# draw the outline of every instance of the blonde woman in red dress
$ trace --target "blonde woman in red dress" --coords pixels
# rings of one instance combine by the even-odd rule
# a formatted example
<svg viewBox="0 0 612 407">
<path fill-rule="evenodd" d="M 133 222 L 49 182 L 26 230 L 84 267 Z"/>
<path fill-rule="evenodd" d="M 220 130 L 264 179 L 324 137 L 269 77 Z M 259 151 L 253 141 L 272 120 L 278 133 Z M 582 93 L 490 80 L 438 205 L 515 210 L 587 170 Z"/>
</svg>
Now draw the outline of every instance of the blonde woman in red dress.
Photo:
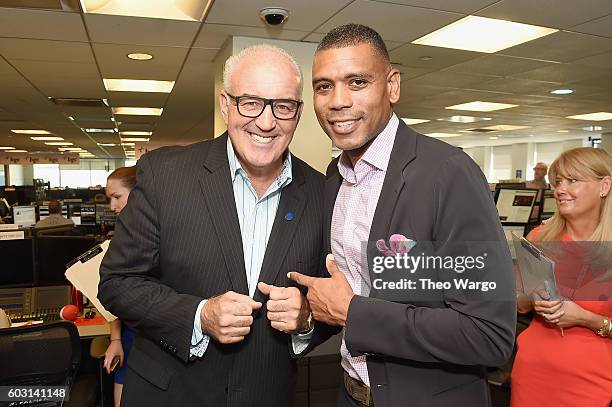
<svg viewBox="0 0 612 407">
<path fill-rule="evenodd" d="M 517 305 L 520 313 L 536 311 L 531 325 L 517 338 L 518 350 L 512 372 L 512 407 L 536 406 L 609 407 L 612 399 L 612 288 L 612 204 L 610 196 L 612 181 L 612 156 L 602 149 L 578 148 L 563 152 L 551 165 L 549 175 L 557 205 L 556 213 L 550 220 L 530 233 L 528 239 L 552 254 L 555 264 L 556 281 L 561 300 L 546 300 L 536 295 L 519 294 Z"/>
</svg>

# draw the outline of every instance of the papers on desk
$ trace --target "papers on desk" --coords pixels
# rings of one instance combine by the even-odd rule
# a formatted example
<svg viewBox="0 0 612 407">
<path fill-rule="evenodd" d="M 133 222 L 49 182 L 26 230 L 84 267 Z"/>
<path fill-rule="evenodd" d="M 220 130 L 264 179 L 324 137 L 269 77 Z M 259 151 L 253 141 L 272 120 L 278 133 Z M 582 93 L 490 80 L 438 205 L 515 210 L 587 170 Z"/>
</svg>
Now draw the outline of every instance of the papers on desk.
<svg viewBox="0 0 612 407">
<path fill-rule="evenodd" d="M 525 238 L 512 233 L 520 274 L 523 286 L 523 293 L 529 296 L 536 295 L 545 300 L 555 300 L 560 299 L 557 287 L 554 269 L 555 265 L 554 261 L 546 256 L 534 245 Z"/>
<path fill-rule="evenodd" d="M 79 257 L 73 265 L 69 267 L 65 274 L 66 278 L 80 291 L 85 295 L 103 317 L 110 322 L 117 318 L 105 309 L 97 298 L 98 286 L 100 278 L 99 271 L 102 259 L 108 248 L 110 241 L 106 240 L 101 244 L 95 247 Z"/>
</svg>

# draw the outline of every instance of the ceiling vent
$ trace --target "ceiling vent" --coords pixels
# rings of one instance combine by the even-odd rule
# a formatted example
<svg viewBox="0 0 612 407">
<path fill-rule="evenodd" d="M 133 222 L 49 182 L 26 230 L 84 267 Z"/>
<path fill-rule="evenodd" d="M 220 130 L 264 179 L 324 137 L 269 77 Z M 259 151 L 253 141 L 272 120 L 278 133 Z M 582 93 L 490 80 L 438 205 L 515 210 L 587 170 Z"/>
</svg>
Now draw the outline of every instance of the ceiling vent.
<svg viewBox="0 0 612 407">
<path fill-rule="evenodd" d="M 95 108 L 97 107 L 108 108 L 108 106 L 103 99 L 90 99 L 68 98 L 54 98 L 50 97 L 49 100 L 53 102 L 54 104 L 65 107 L 73 107 Z"/>
</svg>

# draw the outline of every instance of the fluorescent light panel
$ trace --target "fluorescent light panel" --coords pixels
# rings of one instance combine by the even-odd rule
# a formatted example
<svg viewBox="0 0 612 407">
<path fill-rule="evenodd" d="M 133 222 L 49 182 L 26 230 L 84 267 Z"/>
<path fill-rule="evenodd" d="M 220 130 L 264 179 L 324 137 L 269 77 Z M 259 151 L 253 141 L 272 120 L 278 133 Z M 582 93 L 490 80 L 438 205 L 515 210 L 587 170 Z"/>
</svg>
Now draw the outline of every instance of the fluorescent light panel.
<svg viewBox="0 0 612 407">
<path fill-rule="evenodd" d="M 104 14 L 128 16 L 151 18 L 193 21 L 201 21 L 212 0 L 180 0 L 182 1 L 171 0 L 80 0 L 82 8 L 85 13 Z"/>
<path fill-rule="evenodd" d="M 12 150 L 7 150 L 7 152 L 14 153 L 26 153 L 29 151 L 25 150 L 19 150 L 16 149 Z"/>
<path fill-rule="evenodd" d="M 411 42 L 416 44 L 480 52 L 493 53 L 557 32 L 559 30 L 550 28 L 531 25 L 496 19 L 474 16 L 467 16 L 453 23 Z"/>
<path fill-rule="evenodd" d="M 161 116 L 162 112 L 163 112 L 163 108 L 138 107 L 111 107 L 113 114 L 118 115 L 142 115 L 157 116 Z"/>
<path fill-rule="evenodd" d="M 33 140 L 38 141 L 61 141 L 65 140 L 61 137 L 47 136 L 44 136 L 40 137 L 29 137 Z"/>
<path fill-rule="evenodd" d="M 117 131 L 113 128 L 109 129 L 110 128 L 82 128 L 82 130 L 88 133 L 114 133 Z"/>
<path fill-rule="evenodd" d="M 17 130 L 11 129 L 11 132 L 18 134 L 36 135 L 45 134 L 53 134 L 45 130 Z"/>
<path fill-rule="evenodd" d="M 489 102 L 476 101 L 472 102 L 445 107 L 445 109 L 455 110 L 459 110 L 478 111 L 486 112 L 505 109 L 515 107 L 519 105 L 499 103 Z"/>
<path fill-rule="evenodd" d="M 601 121 L 612 120 L 612 113 L 610 112 L 597 112 L 595 113 L 591 113 L 571 116 L 567 116 L 566 118 L 582 120 L 593 121 Z"/>
<path fill-rule="evenodd" d="M 122 136 L 150 136 L 152 135 L 152 131 L 121 131 L 118 133 Z"/>
<path fill-rule="evenodd" d="M 175 81 L 148 80 L 128 79 L 103 79 L 104 84 L 107 91 L 119 91 L 142 92 L 170 93 L 172 91 Z"/>
<path fill-rule="evenodd" d="M 457 137 L 461 136 L 459 134 L 451 133 L 428 133 L 424 135 L 435 138 L 450 138 Z"/>
<path fill-rule="evenodd" d="M 127 138 L 121 138 L 122 142 L 147 142 L 151 139 L 143 137 L 129 137 Z"/>
<path fill-rule="evenodd" d="M 74 144 L 70 142 L 46 142 L 43 144 L 53 146 L 70 146 Z"/>
<path fill-rule="evenodd" d="M 16 149 L 14 147 L 4 146 L 0 146 L 0 150 L 12 150 Z"/>
<path fill-rule="evenodd" d="M 492 126 L 483 127 L 484 129 L 488 129 L 498 131 L 509 131 L 523 129 L 531 127 L 529 126 L 508 125 L 496 125 Z"/>
<path fill-rule="evenodd" d="M 150 60 L 153 59 L 153 55 L 146 53 L 131 53 L 126 56 L 130 59 L 140 61 Z"/>
<path fill-rule="evenodd" d="M 446 121 L 456 123 L 471 123 L 479 121 L 489 121 L 493 118 L 483 117 L 466 116 L 460 115 L 455 115 L 449 117 L 436 119 L 439 121 Z"/>
<path fill-rule="evenodd" d="M 414 125 L 422 123 L 428 122 L 431 120 L 424 119 L 406 118 L 402 118 L 403 121 L 408 125 Z"/>
</svg>

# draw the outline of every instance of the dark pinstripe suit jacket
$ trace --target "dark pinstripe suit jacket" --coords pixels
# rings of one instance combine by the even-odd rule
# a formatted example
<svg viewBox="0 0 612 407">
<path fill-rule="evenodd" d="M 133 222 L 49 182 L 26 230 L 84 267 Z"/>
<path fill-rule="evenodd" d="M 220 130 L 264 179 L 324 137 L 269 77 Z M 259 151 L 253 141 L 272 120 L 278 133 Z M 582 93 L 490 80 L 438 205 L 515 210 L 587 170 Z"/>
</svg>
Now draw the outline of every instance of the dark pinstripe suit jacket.
<svg viewBox="0 0 612 407">
<path fill-rule="evenodd" d="M 222 345 L 211 339 L 204 357 L 190 360 L 189 352 L 195 312 L 199 301 L 231 290 L 248 295 L 240 231 L 226 153 L 227 135 L 185 147 L 164 148 L 147 154 L 138 161 L 138 182 L 118 220 L 115 235 L 102 264 L 99 297 L 104 306 L 137 332 L 129 358 L 127 378 L 122 398 L 122 406 L 272 406 L 285 407 L 291 405 L 294 393 L 296 365 L 290 351 L 291 337 L 270 327 L 265 306 L 255 314 L 251 331 L 244 341 L 234 345 Z M 324 176 L 293 156 L 293 181 L 283 190 L 261 270 L 260 281 L 282 286 L 295 285 L 285 276 L 288 271 L 294 270 L 311 275 L 319 275 L 321 271 Z M 296 215 L 288 222 L 284 215 L 290 211 Z M 254 299 L 262 301 L 262 295 L 258 290 Z"/>
</svg>

